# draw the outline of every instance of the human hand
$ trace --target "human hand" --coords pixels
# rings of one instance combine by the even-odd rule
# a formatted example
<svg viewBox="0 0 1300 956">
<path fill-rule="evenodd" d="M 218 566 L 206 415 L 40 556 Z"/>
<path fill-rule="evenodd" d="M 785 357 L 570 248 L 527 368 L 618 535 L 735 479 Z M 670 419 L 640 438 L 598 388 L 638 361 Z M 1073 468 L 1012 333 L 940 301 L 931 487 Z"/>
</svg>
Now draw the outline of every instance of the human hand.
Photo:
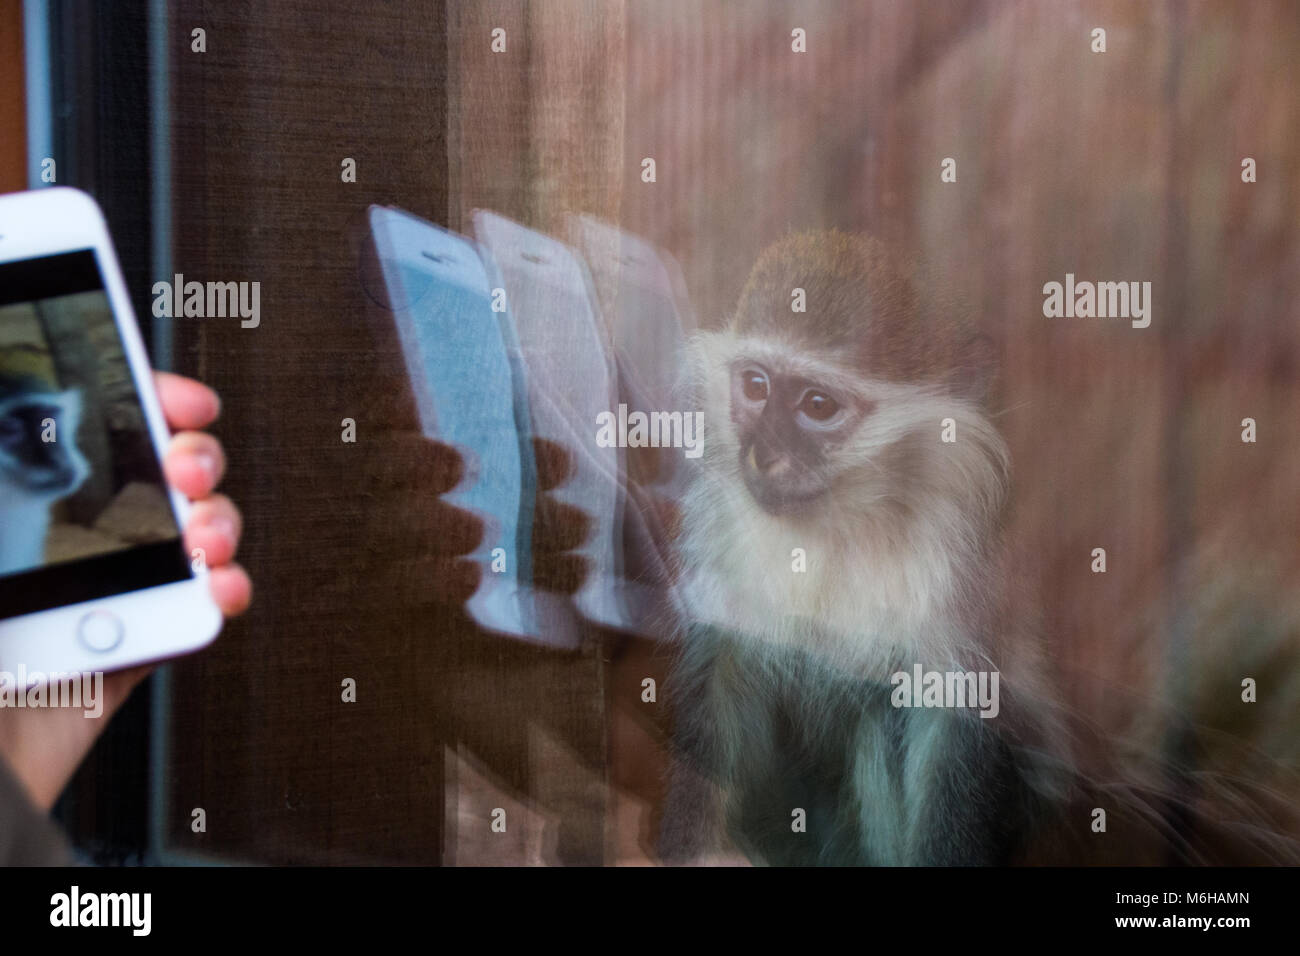
<svg viewBox="0 0 1300 956">
<path fill-rule="evenodd" d="M 163 468 L 167 481 L 194 503 L 183 533 L 186 550 L 203 549 L 214 599 L 227 618 L 243 612 L 251 598 L 251 583 L 245 570 L 233 561 L 242 529 L 239 511 L 226 496 L 213 493 L 224 472 L 225 458 L 219 441 L 199 430 L 215 420 L 221 407 L 216 393 L 200 383 L 171 373 L 154 373 L 162 410 L 174 434 L 164 457 Z M 99 718 L 88 718 L 79 708 L 0 708 L 0 752 L 37 807 L 49 810 L 111 717 L 153 667 L 148 665 L 105 675 L 102 689 L 103 707 Z"/>
</svg>

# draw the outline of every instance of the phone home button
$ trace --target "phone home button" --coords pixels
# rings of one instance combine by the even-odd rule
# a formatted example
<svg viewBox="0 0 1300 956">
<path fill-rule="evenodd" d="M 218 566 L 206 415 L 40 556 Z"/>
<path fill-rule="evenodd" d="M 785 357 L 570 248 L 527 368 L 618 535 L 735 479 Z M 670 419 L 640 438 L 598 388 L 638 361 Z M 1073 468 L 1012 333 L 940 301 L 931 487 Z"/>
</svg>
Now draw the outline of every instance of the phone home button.
<svg viewBox="0 0 1300 956">
<path fill-rule="evenodd" d="M 79 640 L 89 649 L 98 652 L 107 652 L 118 646 L 123 639 L 123 627 L 121 621 L 109 612 L 100 610 L 87 613 L 81 620 L 78 627 Z"/>
</svg>

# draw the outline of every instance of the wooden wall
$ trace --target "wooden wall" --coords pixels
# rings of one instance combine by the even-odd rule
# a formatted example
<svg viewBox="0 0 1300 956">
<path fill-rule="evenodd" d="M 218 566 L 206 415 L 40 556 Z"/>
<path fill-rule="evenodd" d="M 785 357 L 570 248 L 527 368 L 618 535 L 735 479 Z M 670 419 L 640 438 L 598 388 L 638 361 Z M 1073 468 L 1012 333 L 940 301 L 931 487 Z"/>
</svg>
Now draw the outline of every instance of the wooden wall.
<svg viewBox="0 0 1300 956">
<path fill-rule="evenodd" d="M 24 95 L 25 85 L 22 18 L 22 0 L 0 0 L 0 193 L 24 190 L 27 184 L 26 100 Z"/>
<path fill-rule="evenodd" d="M 173 14 L 176 269 L 191 277 L 262 281 L 262 328 L 208 320 L 178 328 L 178 366 L 216 385 L 227 399 L 221 433 L 233 465 L 228 487 L 247 513 L 245 557 L 259 588 L 255 608 L 207 653 L 176 668 L 170 832 L 174 848 L 271 861 L 596 861 L 644 850 L 641 810 L 603 808 L 611 763 L 627 777 L 655 761 L 651 735 L 609 736 L 614 686 L 598 640 L 571 658 L 481 639 L 461 617 L 431 614 L 405 569 L 420 549 L 403 528 L 405 503 L 373 487 L 386 436 L 411 427 L 376 391 L 397 389 L 393 355 L 366 330 L 347 235 L 367 202 L 390 202 L 457 229 L 481 206 L 560 234 L 565 211 L 590 211 L 659 242 L 680 260 L 702 325 L 724 319 L 757 252 L 791 228 L 835 226 L 872 232 L 911 252 L 956 289 L 1000 343 L 999 423 L 1013 448 L 1016 498 L 1012 522 L 1071 706 L 1116 734 L 1149 698 L 1228 698 L 1241 675 L 1261 673 L 1277 688 L 1296 668 L 1298 382 L 1297 103 L 1300 20 L 1289 3 L 774 2 L 735 4 L 666 0 L 390 4 L 361 8 L 340 2 L 218 5 L 188 0 Z M 1149 330 L 1108 321 L 1044 319 L 1042 285 L 1069 272 L 1081 278 L 1152 281 L 1155 313 Z M 1239 711 L 1222 725 L 1294 762 L 1293 711 L 1262 708 L 1242 725 Z M 480 809 L 501 794 L 529 821 L 507 847 L 482 840 Z M 208 807 L 209 833 L 189 833 L 189 807 Z M 364 688 L 358 705 L 337 703 L 343 676 Z M 208 54 L 187 52 L 191 27 L 208 29 Z M 356 417 L 363 440 L 338 442 L 341 418 Z M 338 182 L 342 157 L 358 158 L 359 183 Z M 491 54 L 489 30 L 507 29 L 508 53 Z M 1091 548 L 1107 548 L 1108 573 L 1091 574 Z M 807 29 L 808 53 L 790 53 L 791 28 Z M 1240 442 L 1243 417 L 1259 421 L 1259 443 Z M 640 160 L 655 157 L 659 182 L 640 182 Z M 942 158 L 957 159 L 957 183 L 940 182 Z M 1258 183 L 1240 181 L 1244 156 L 1257 159 Z M 1107 52 L 1090 51 L 1095 26 L 1107 29 Z M 641 798 L 654 800 L 654 774 L 642 772 Z"/>
</svg>

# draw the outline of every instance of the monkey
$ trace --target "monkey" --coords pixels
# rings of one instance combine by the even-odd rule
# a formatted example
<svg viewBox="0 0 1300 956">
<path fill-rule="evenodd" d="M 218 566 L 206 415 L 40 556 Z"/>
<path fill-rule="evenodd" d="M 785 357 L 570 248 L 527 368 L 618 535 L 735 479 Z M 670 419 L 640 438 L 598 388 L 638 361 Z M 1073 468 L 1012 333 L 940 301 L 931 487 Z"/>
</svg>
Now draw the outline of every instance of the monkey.
<svg viewBox="0 0 1300 956">
<path fill-rule="evenodd" d="M 30 376 L 0 375 L 0 574 L 12 574 L 42 565 L 52 505 L 76 491 L 89 475 L 90 467 L 76 444 L 82 405 L 80 389 L 53 390 L 40 380 Z"/>
<path fill-rule="evenodd" d="M 1011 481 L 1009 450 L 993 422 L 993 341 L 941 288 L 874 238 L 826 231 L 790 233 L 760 254 L 724 327 L 696 334 L 688 344 L 684 388 L 707 422 L 705 449 L 681 502 L 673 569 L 680 641 L 664 693 L 674 703 L 673 766 L 659 829 L 659 855 L 668 864 L 706 860 L 736 850 L 752 862 L 779 865 L 903 865 L 1300 863 L 1300 806 L 1293 758 L 1270 737 L 1233 744 L 1220 701 L 1222 675 L 1207 663 L 1248 650 L 1260 660 L 1285 660 L 1300 608 L 1286 602 L 1262 614 L 1269 584 L 1242 580 L 1237 588 L 1195 589 L 1212 602 L 1196 610 L 1187 643 L 1201 660 L 1176 674 L 1180 695 L 1139 701 L 1134 722 L 1160 743 L 1113 739 L 1091 716 L 1068 711 L 1025 568 L 1006 531 Z M 899 677 L 914 672 L 999 676 L 997 713 L 966 706 L 908 706 Z M 1211 547 L 1181 558 L 1203 584 L 1224 573 L 1225 559 Z M 1287 691 L 1257 726 L 1286 726 L 1293 718 Z M 1108 808 L 1111 830 L 1090 826 Z"/>
<path fill-rule="evenodd" d="M 730 843 L 752 861 L 771 864 L 992 865 L 1011 861 L 1068 787 L 1071 758 L 1041 680 L 1041 650 L 1017 616 L 1001 525 L 1009 481 L 1009 453 L 985 409 L 992 346 L 959 312 L 922 309 L 915 280 L 878 240 L 834 231 L 792 233 L 761 254 L 724 329 L 696 334 L 689 343 L 685 388 L 706 412 L 705 454 L 681 503 L 682 529 L 676 555 L 683 638 L 671 676 L 677 758 L 659 838 L 664 860 L 681 863 Z M 971 708 L 906 708 L 896 705 L 895 674 L 924 671 L 999 673 L 1000 710 L 992 719 Z M 942 441 L 944 423 L 955 427 L 955 441 Z M 794 310 L 801 289 L 807 311 Z"/>
</svg>

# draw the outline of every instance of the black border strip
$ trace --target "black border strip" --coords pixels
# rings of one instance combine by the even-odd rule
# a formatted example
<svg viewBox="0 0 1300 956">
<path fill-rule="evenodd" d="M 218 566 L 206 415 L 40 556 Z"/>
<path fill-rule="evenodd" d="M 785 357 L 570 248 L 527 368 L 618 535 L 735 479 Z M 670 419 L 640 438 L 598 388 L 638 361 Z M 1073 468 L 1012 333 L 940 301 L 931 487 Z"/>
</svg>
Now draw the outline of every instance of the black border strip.
<svg viewBox="0 0 1300 956">
<path fill-rule="evenodd" d="M 145 544 L 92 557 L 65 562 L 0 577 L 0 618 L 8 618 L 189 579 L 192 575 L 179 536 L 165 541 Z"/>
<path fill-rule="evenodd" d="M 0 306 L 21 302 L 31 302 L 90 291 L 103 290 L 104 285 L 93 249 L 88 248 L 79 251 L 42 256 L 8 262 L 0 264 Z"/>
</svg>

